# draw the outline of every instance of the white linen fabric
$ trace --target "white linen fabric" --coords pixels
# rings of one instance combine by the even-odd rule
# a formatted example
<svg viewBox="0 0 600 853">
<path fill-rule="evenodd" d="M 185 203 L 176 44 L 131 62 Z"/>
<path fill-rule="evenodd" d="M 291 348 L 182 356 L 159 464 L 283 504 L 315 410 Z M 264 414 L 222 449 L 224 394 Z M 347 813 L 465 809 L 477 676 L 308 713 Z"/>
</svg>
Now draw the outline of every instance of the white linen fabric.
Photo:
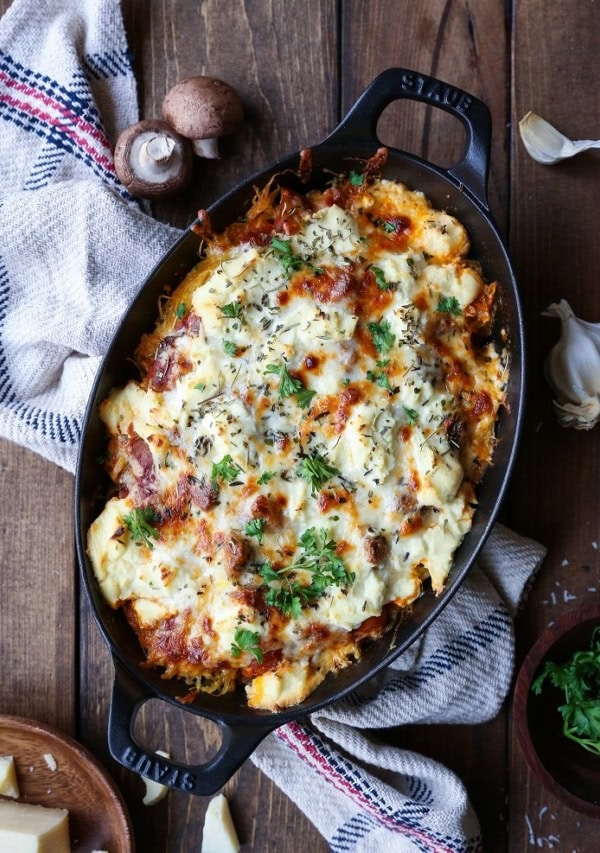
<svg viewBox="0 0 600 853">
<path fill-rule="evenodd" d="M 152 266 L 179 234 L 147 216 L 116 179 L 111 148 L 121 130 L 138 119 L 136 85 L 128 52 L 118 0 L 15 0 L 0 22 L 0 433 L 74 472 L 83 414 L 91 384 L 117 322 Z"/>
<path fill-rule="evenodd" d="M 82 418 L 91 383 L 117 322 L 150 269 L 179 233 L 151 219 L 117 182 L 110 147 L 123 128 L 138 119 L 136 90 L 118 0 L 14 0 L 0 26 L 0 435 L 29 448 L 71 471 L 75 468 Z M 426 757 L 380 744 L 373 730 L 415 722 L 475 724 L 496 715 L 510 687 L 513 662 L 513 616 L 524 585 L 542 560 L 543 548 L 497 526 L 468 580 L 426 634 L 391 666 L 354 694 L 313 716 L 310 722 L 285 725 L 261 744 L 252 759 L 303 809 L 335 851 L 474 851 L 481 848 L 479 827 L 462 783 L 452 772 Z"/>
</svg>

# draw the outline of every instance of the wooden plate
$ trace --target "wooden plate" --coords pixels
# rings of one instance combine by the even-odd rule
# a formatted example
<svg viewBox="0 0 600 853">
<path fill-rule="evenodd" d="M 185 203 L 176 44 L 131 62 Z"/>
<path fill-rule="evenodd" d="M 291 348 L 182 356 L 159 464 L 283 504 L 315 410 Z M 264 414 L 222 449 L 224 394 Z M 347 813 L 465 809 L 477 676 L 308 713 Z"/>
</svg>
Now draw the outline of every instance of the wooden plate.
<svg viewBox="0 0 600 853">
<path fill-rule="evenodd" d="M 95 758 L 77 742 L 63 733 L 41 723 L 14 716 L 0 715 L 0 755 L 14 755 L 21 801 L 52 807 L 68 808 L 71 846 L 78 853 L 90 853 L 94 850 L 105 850 L 109 853 L 132 853 L 134 845 L 131 823 L 120 795 Z M 55 760 L 57 767 L 54 772 L 43 757 L 49 753 Z"/>
</svg>

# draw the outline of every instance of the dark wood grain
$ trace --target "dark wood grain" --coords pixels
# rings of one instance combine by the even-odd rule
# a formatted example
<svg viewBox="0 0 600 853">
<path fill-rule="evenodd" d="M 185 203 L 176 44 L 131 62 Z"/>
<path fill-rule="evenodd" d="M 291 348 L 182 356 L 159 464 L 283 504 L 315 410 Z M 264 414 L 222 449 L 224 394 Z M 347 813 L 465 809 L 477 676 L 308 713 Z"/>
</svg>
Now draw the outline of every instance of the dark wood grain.
<svg viewBox="0 0 600 853">
<path fill-rule="evenodd" d="M 72 531 L 72 476 L 30 452 L 0 440 L 0 658 L 3 662 L 0 695 L 0 712 L 32 717 L 71 733 L 76 731 L 76 706 L 77 684 L 75 663 L 76 639 L 77 588 Z"/>
<path fill-rule="evenodd" d="M 541 113 L 574 138 L 597 136 L 598 93 L 595 84 L 600 43 L 597 4 L 590 0 L 555 5 L 539 0 L 504 3 L 493 0 L 431 0 L 427 3 L 381 0 L 229 0 L 123 0 L 123 10 L 137 77 L 142 117 L 159 116 L 162 99 L 174 82 L 192 73 L 209 73 L 227 80 L 242 94 L 247 116 L 242 132 L 224 141 L 219 162 L 196 162 L 194 185 L 177 199 L 154 206 L 156 217 L 182 227 L 221 193 L 274 159 L 324 138 L 375 74 L 392 65 L 414 68 L 472 92 L 490 105 L 494 124 L 489 194 L 491 208 L 502 232 L 508 236 L 521 286 L 530 353 L 530 377 L 523 443 L 506 512 L 513 527 L 546 543 L 550 552 L 518 621 L 519 659 L 545 627 L 565 611 L 596 597 L 600 588 L 598 501 L 600 476 L 600 432 L 567 432 L 556 425 L 542 371 L 543 358 L 558 335 L 557 323 L 539 316 L 548 303 L 564 296 L 585 319 L 600 320 L 600 291 L 597 280 L 597 200 L 600 195 L 600 152 L 591 152 L 553 169 L 537 165 L 525 155 L 516 130 L 518 120 L 529 108 Z M 72 478 L 25 450 L 0 441 L 1 571 L 0 636 L 3 672 L 0 690 L 0 711 L 37 718 L 79 736 L 117 780 L 132 813 L 139 850 L 161 853 L 199 848 L 206 800 L 174 792 L 152 809 L 142 806 L 143 785 L 140 778 L 117 766 L 107 754 L 106 728 L 113 667 L 85 599 L 79 597 L 72 542 Z M 486 852 L 519 851 L 540 847 L 584 853 L 600 848 L 600 824 L 560 804 L 530 773 L 505 713 L 483 726 L 413 726 L 383 734 L 388 741 L 421 752 L 447 764 L 463 779 L 483 825 Z M 248 761 L 225 788 L 245 851 L 324 852 L 328 846 L 294 805 Z M 461 131 L 453 117 L 422 105 L 394 103 L 386 110 L 377 129 L 382 141 L 448 166 L 461 155 Z M 199 762 L 215 749 L 218 737 L 213 726 L 155 700 L 143 708 L 135 732 L 149 748 L 168 748 L 174 758 Z M 0 0 L 1 13 L 11 0 Z"/>
<path fill-rule="evenodd" d="M 587 74 L 598 67 L 600 36 L 596 4 L 584 2 L 569 4 L 569 13 L 541 0 L 515 4 L 513 47 L 513 91 L 512 114 L 514 141 L 511 192 L 511 249 L 521 287 L 529 342 L 530 370 L 528 405 L 522 447 L 511 492 L 511 520 L 516 527 L 546 544 L 550 551 L 518 624 L 521 657 L 541 631 L 564 611 L 597 599 L 600 581 L 598 501 L 600 496 L 600 433 L 565 430 L 556 424 L 551 408 L 551 396 L 543 378 L 543 359 L 559 335 L 558 322 L 540 317 L 545 306 L 561 297 L 567 298 L 578 315 L 590 320 L 600 320 L 595 217 L 600 191 L 600 160 L 596 152 L 551 168 L 540 166 L 526 155 L 516 132 L 517 121 L 531 108 L 574 137 L 597 136 L 598 90 L 587 85 Z M 600 847 L 598 823 L 567 808 L 548 793 L 527 769 L 513 732 L 510 777 L 510 851 L 552 845 L 559 849 L 587 851 Z"/>
</svg>

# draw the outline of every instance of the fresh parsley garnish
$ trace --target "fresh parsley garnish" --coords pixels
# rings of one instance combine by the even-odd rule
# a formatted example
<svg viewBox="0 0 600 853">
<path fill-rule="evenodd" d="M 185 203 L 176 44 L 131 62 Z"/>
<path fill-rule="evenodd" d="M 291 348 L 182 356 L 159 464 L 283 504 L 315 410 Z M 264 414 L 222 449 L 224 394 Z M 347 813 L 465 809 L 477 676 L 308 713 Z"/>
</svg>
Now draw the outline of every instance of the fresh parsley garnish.
<svg viewBox="0 0 600 853">
<path fill-rule="evenodd" d="M 244 530 L 247 535 L 256 537 L 258 544 L 262 543 L 265 528 L 267 523 L 265 519 L 261 518 L 256 518 L 246 523 Z"/>
<path fill-rule="evenodd" d="M 240 318 L 242 313 L 242 306 L 238 301 L 230 303 L 221 306 L 221 312 L 224 317 L 231 318 Z"/>
<path fill-rule="evenodd" d="M 364 182 L 364 175 L 353 170 L 349 173 L 349 183 L 353 186 L 362 186 Z"/>
<path fill-rule="evenodd" d="M 301 380 L 291 375 L 288 370 L 284 361 L 280 365 L 274 364 L 267 365 L 265 369 L 265 373 L 278 375 L 280 380 L 279 385 L 279 398 L 282 399 L 294 395 L 298 404 L 301 408 L 308 408 L 316 392 L 306 388 Z"/>
<path fill-rule="evenodd" d="M 201 392 L 205 390 L 206 386 L 206 384 L 204 383 L 198 383 L 194 385 L 194 387 L 195 389 L 201 391 Z"/>
<path fill-rule="evenodd" d="M 264 471 L 260 476 L 257 481 L 258 485 L 262 485 L 268 482 L 275 476 L 275 472 Z"/>
<path fill-rule="evenodd" d="M 375 266 L 371 266 L 370 268 L 373 275 L 378 286 L 382 290 L 388 290 L 392 285 L 386 280 L 385 275 L 383 271 L 380 267 Z"/>
<path fill-rule="evenodd" d="M 337 543 L 329 537 L 328 531 L 324 529 L 318 531 L 313 527 L 306 529 L 298 541 L 303 552 L 289 565 L 277 570 L 268 562 L 261 566 L 260 574 L 264 581 L 269 585 L 265 594 L 266 603 L 278 609 L 287 616 L 299 617 L 303 607 L 309 605 L 324 595 L 330 586 L 347 587 L 354 582 L 355 575 L 347 570 L 343 560 L 337 553 Z M 301 583 L 296 577 L 299 571 L 309 572 L 311 576 L 309 584 Z M 278 582 L 278 586 L 269 586 L 274 582 Z"/>
<path fill-rule="evenodd" d="M 386 390 L 391 392 L 392 390 L 387 374 L 383 371 L 379 372 L 368 370 L 366 374 L 368 380 L 374 382 L 379 386 Z"/>
<path fill-rule="evenodd" d="M 179 319 L 183 319 L 187 312 L 187 307 L 185 303 L 184 302 L 180 302 L 177 306 L 176 311 L 175 310 L 176 315 Z"/>
<path fill-rule="evenodd" d="M 301 269 L 305 262 L 303 257 L 294 253 L 290 242 L 277 237 L 273 237 L 270 246 L 277 254 L 281 263 L 285 273 L 289 276 L 291 272 Z"/>
<path fill-rule="evenodd" d="M 311 486 L 311 493 L 314 494 L 332 477 L 340 474 L 339 470 L 328 463 L 324 457 L 316 453 L 314 455 L 303 457 L 298 466 L 295 473 L 309 482 Z"/>
<path fill-rule="evenodd" d="M 295 397 L 298 404 L 300 408 L 304 409 L 310 407 L 312 400 L 316 393 L 315 390 L 303 388 L 300 392 L 296 392 Z"/>
<path fill-rule="evenodd" d="M 590 752 L 600 755 L 600 628 L 596 627 L 592 633 L 589 650 L 576 651 L 567 662 L 562 664 L 546 661 L 542 672 L 533 682 L 531 688 L 534 694 L 539 695 L 547 678 L 553 686 L 564 692 L 565 702 L 557 708 L 563 719 L 563 734 Z"/>
<path fill-rule="evenodd" d="M 222 343 L 223 349 L 227 354 L 233 357 L 237 356 L 238 349 L 237 345 L 232 341 L 224 339 Z"/>
<path fill-rule="evenodd" d="M 369 323 L 368 328 L 373 340 L 373 342 L 378 352 L 384 355 L 393 347 L 396 341 L 395 337 L 391 331 L 389 322 L 383 321 L 379 323 Z"/>
<path fill-rule="evenodd" d="M 153 550 L 153 545 L 151 539 L 158 540 L 159 536 L 158 530 L 151 525 L 160 518 L 151 507 L 145 507 L 143 508 L 135 508 L 128 514 L 124 516 L 123 520 L 130 532 L 131 538 L 135 541 L 142 541 L 149 549 Z"/>
<path fill-rule="evenodd" d="M 279 387 L 279 398 L 286 398 L 303 390 L 304 386 L 301 380 L 294 377 L 290 374 L 285 363 L 282 361 L 281 365 L 273 364 L 266 365 L 265 370 L 265 374 L 274 374 L 278 375 L 280 380 Z"/>
<path fill-rule="evenodd" d="M 259 633 L 243 628 L 239 627 L 235 629 L 234 641 L 231 645 L 231 655 L 235 658 L 239 658 L 243 652 L 246 652 L 254 657 L 260 665 L 263 660 L 263 652 L 259 645 Z"/>
<path fill-rule="evenodd" d="M 212 464 L 211 481 L 213 488 L 217 487 L 219 482 L 223 482 L 228 483 L 232 482 L 241 470 L 241 469 L 237 464 L 233 462 L 231 455 L 227 453 L 220 462 L 214 463 Z"/>
<path fill-rule="evenodd" d="M 405 406 L 403 407 L 406 417 L 410 424 L 416 424 L 418 420 L 418 412 L 411 408 Z"/>
<path fill-rule="evenodd" d="M 443 313 L 447 313 L 455 315 L 459 315 L 462 313 L 459 301 L 456 297 L 450 296 L 452 297 L 440 297 L 436 310 Z"/>
</svg>

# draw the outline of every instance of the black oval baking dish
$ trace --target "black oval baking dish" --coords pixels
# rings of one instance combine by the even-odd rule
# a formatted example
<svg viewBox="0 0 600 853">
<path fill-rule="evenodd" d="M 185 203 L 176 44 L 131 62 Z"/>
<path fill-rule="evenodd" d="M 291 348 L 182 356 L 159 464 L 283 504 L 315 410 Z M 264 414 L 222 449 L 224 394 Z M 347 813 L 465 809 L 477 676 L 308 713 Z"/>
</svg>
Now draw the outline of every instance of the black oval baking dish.
<svg viewBox="0 0 600 853">
<path fill-rule="evenodd" d="M 480 262 L 486 279 L 501 283 L 495 330 L 501 347 L 509 340 L 511 365 L 506 408 L 502 411 L 497 430 L 498 442 L 493 462 L 478 489 L 478 506 L 472 526 L 457 552 L 444 592 L 437 597 L 427 591 L 410 609 L 393 631 L 366 645 L 361 660 L 328 678 L 300 705 L 275 713 L 248 708 L 242 689 L 224 696 L 199 695 L 191 704 L 181 705 L 176 698 L 183 693 L 181 681 L 161 679 L 160 672 L 140 667 L 143 654 L 136 637 L 121 613 L 113 611 L 102 598 L 86 553 L 86 531 L 103 506 L 110 485 L 96 459 L 105 451 L 106 437 L 97 406 L 110 390 L 136 376 L 130 360 L 135 343 L 156 324 L 159 297 L 166 287 L 180 281 L 198 259 L 200 238 L 191 226 L 152 271 L 121 322 L 95 380 L 85 418 L 76 479 L 75 504 L 77 552 L 84 583 L 100 629 L 114 657 L 115 673 L 108 734 L 112 757 L 130 769 L 182 790 L 207 796 L 220 788 L 269 732 L 288 721 L 304 716 L 348 694 L 389 664 L 421 634 L 447 604 L 467 574 L 496 517 L 514 461 L 520 429 L 524 383 L 523 325 L 516 282 L 505 248 L 490 215 L 486 195 L 491 129 L 488 107 L 472 95 L 440 81 L 406 69 L 394 68 L 384 71 L 368 87 L 335 130 L 312 150 L 312 173 L 308 184 L 301 185 L 297 176 L 299 153 L 292 154 L 243 182 L 208 208 L 216 231 L 238 218 L 249 207 L 256 186 L 262 186 L 275 174 L 280 184 L 303 190 L 326 185 L 333 173 L 358 169 L 382 146 L 376 135 L 377 122 L 386 106 L 397 99 L 415 100 L 444 109 L 460 120 L 467 134 L 463 158 L 447 170 L 402 151 L 390 148 L 382 175 L 424 192 L 434 206 L 458 218 L 470 233 L 472 257 Z M 139 705 L 154 696 L 218 723 L 222 732 L 222 743 L 216 755 L 204 765 L 189 767 L 147 752 L 133 737 L 133 726 Z"/>
</svg>

